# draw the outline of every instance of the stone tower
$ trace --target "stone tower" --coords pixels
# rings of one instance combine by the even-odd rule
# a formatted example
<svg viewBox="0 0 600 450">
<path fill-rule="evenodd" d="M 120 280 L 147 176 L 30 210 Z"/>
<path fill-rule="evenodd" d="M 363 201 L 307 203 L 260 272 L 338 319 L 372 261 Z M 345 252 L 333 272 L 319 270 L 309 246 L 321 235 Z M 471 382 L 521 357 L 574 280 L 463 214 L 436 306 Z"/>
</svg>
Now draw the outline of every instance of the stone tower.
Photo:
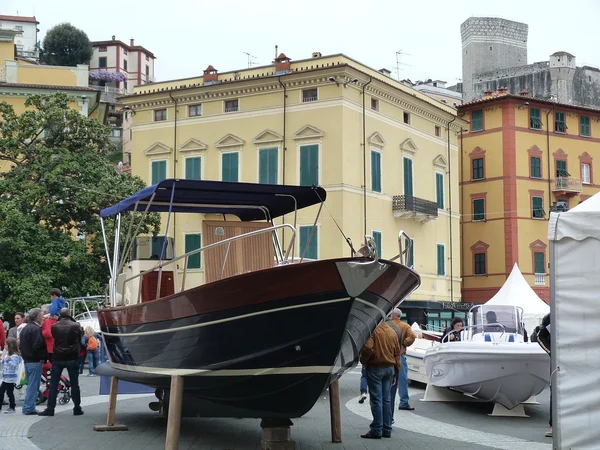
<svg viewBox="0 0 600 450">
<path fill-rule="evenodd" d="M 463 84 L 463 100 L 468 101 L 473 100 L 473 80 L 475 75 L 500 69 L 522 66 L 527 65 L 527 48 L 528 24 L 521 23 L 499 18 L 485 17 L 471 17 L 461 24 Z"/>
</svg>

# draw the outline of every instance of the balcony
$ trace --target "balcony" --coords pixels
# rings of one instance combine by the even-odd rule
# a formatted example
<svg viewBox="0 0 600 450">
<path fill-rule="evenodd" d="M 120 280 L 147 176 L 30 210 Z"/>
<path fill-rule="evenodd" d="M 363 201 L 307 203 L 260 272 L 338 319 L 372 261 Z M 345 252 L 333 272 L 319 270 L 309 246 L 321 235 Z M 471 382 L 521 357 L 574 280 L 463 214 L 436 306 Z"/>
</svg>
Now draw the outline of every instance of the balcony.
<svg viewBox="0 0 600 450">
<path fill-rule="evenodd" d="M 396 196 L 393 196 L 393 216 L 396 218 L 413 218 L 420 222 L 426 222 L 438 217 L 438 210 L 437 203 L 416 197 L 403 195 Z"/>
<path fill-rule="evenodd" d="M 124 88 L 118 88 L 109 86 L 105 86 L 91 85 L 90 83 L 89 87 L 98 91 L 100 91 L 100 101 L 108 103 L 116 103 L 119 96 L 127 94 Z"/>
<path fill-rule="evenodd" d="M 582 192 L 582 180 L 568 176 L 562 176 L 556 178 L 553 182 L 552 187 L 552 191 L 558 194 L 574 196 Z"/>
<path fill-rule="evenodd" d="M 544 273 L 535 273 L 534 276 L 534 282 L 536 286 L 545 286 L 546 284 L 545 277 L 546 279 L 546 274 Z"/>
</svg>

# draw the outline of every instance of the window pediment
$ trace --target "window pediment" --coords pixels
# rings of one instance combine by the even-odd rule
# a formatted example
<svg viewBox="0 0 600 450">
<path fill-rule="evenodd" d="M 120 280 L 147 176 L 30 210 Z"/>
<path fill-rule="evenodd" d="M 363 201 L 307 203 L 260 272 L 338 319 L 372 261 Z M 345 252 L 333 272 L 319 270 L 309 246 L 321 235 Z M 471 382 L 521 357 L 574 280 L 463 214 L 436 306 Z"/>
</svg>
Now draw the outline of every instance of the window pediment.
<svg viewBox="0 0 600 450">
<path fill-rule="evenodd" d="M 473 252 L 486 252 L 490 245 L 480 240 L 470 247 L 470 250 Z"/>
<path fill-rule="evenodd" d="M 207 145 L 201 141 L 193 138 L 192 138 L 187 141 L 180 147 L 180 151 L 182 152 L 203 151 L 207 149 Z"/>
<path fill-rule="evenodd" d="M 166 145 L 159 142 L 157 142 L 153 144 L 147 149 L 146 149 L 145 153 L 147 156 L 160 155 L 168 154 L 172 153 L 172 148 Z"/>
<path fill-rule="evenodd" d="M 215 143 L 216 148 L 222 148 L 241 147 L 245 144 L 244 140 L 232 134 L 228 134 Z"/>
<path fill-rule="evenodd" d="M 442 168 L 447 168 L 448 166 L 446 158 L 441 154 L 440 154 L 434 158 L 433 161 L 434 166 L 436 166 Z"/>
<path fill-rule="evenodd" d="M 400 144 L 400 149 L 401 147 L 402 152 L 406 152 L 411 154 L 415 154 L 418 150 L 417 146 L 411 138 L 408 138 Z"/>
<path fill-rule="evenodd" d="M 547 248 L 547 244 L 546 244 L 542 241 L 538 239 L 531 243 L 529 246 L 530 249 L 536 249 L 543 250 Z"/>
<path fill-rule="evenodd" d="M 263 144 L 269 144 L 281 142 L 283 141 L 283 136 L 269 129 L 266 129 L 254 138 L 253 143 L 258 145 Z"/>
<path fill-rule="evenodd" d="M 294 135 L 294 140 L 311 139 L 320 139 L 324 137 L 324 132 L 321 130 L 311 125 L 306 125 L 297 131 Z"/>
<path fill-rule="evenodd" d="M 386 142 L 382 135 L 378 132 L 375 132 L 369 136 L 368 141 L 371 145 L 375 147 L 382 148 L 385 146 Z"/>
</svg>

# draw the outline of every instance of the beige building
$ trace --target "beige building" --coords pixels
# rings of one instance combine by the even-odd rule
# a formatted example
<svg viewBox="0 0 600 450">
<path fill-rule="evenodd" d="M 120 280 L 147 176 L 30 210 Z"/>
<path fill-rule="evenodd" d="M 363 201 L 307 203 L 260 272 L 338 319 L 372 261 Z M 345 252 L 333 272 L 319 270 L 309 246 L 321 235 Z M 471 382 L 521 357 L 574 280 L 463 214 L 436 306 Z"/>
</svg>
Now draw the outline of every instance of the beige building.
<svg viewBox="0 0 600 450">
<path fill-rule="evenodd" d="M 132 173 L 152 184 L 171 177 L 267 183 L 321 185 L 328 191 L 328 198 L 310 246 L 306 246 L 317 208 L 299 211 L 296 256 L 305 249 L 307 258 L 331 258 L 349 255 L 350 249 L 336 225 L 336 221 L 358 250 L 365 234 L 373 235 L 382 258 L 393 258 L 398 252 L 398 232 L 404 230 L 414 241 L 411 262 L 422 277 L 422 286 L 411 296 L 413 300 L 460 301 L 460 268 L 457 131 L 467 123 L 456 117 L 455 110 L 343 55 L 323 56 L 316 52 L 312 58 L 293 62 L 282 53 L 273 65 L 223 73 L 209 66 L 200 77 L 136 86 L 134 94 L 123 98 L 123 103 L 133 109 L 132 142 Z M 179 214 L 176 218 L 175 248 L 177 255 L 195 249 L 202 241 L 202 219 Z M 187 267 L 197 283 L 204 278 L 203 262 L 198 258 Z M 291 242 L 289 232 L 282 238 L 284 246 Z M 293 222 L 293 216 L 286 216 L 285 222 Z"/>
</svg>

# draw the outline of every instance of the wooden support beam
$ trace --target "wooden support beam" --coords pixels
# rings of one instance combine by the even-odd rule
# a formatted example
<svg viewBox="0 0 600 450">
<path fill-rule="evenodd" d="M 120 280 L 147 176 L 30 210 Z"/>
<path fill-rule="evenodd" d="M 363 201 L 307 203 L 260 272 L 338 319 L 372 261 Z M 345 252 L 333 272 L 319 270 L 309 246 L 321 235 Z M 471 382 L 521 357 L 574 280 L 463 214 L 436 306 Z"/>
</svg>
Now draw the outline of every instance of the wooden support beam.
<svg viewBox="0 0 600 450">
<path fill-rule="evenodd" d="M 175 375 L 171 377 L 170 393 L 169 400 L 166 437 L 165 450 L 178 450 L 179 446 L 181 422 L 184 379 L 182 376 Z"/>
<path fill-rule="evenodd" d="M 340 394 L 339 384 L 338 380 L 337 380 L 330 384 L 329 389 L 330 410 L 331 430 L 331 441 L 334 443 L 342 443 L 341 421 L 341 417 Z"/>
<path fill-rule="evenodd" d="M 107 416 L 107 420 L 106 424 L 100 425 L 94 425 L 93 428 L 94 431 L 128 431 L 128 426 L 120 424 L 115 424 L 116 412 L 117 397 L 118 391 L 118 378 L 114 377 L 111 377 L 111 382 Z"/>
</svg>

